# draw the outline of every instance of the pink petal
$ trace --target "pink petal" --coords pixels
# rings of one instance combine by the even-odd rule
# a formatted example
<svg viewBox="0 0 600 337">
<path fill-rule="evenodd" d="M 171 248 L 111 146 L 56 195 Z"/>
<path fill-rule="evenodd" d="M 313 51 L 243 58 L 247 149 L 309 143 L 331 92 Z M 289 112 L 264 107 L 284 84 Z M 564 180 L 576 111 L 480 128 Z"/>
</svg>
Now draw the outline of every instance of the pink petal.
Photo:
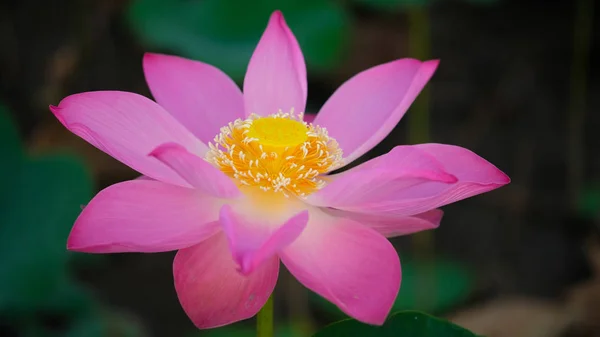
<svg viewBox="0 0 600 337">
<path fill-rule="evenodd" d="M 341 86 L 325 104 L 317 115 L 314 124 L 327 128 L 329 135 L 337 140 L 344 154 L 344 163 L 350 163 L 375 146 L 389 134 L 401 119 L 412 103 L 431 77 L 438 65 L 438 60 L 423 62 L 413 59 L 402 59 L 380 65 L 359 73 Z"/>
<path fill-rule="evenodd" d="M 471 151 L 456 146 L 437 144 L 424 144 L 413 146 L 398 146 L 389 153 L 374 159 L 353 169 L 331 177 L 331 183 L 312 195 L 307 200 L 310 204 L 326 207 L 331 207 L 350 211 L 398 217 L 418 214 L 479 194 L 501 187 L 509 182 L 509 178 L 494 166 Z"/>
<path fill-rule="evenodd" d="M 308 226 L 299 238 L 281 252 L 280 256 L 282 261 L 293 275 L 304 285 L 333 303 L 350 316 L 364 323 L 382 325 L 394 302 L 400 286 L 401 274 L 399 258 L 394 248 L 383 236 L 371 229 L 349 219 L 332 217 L 322 213 L 311 212 L 311 219 Z"/>
<path fill-rule="evenodd" d="M 148 153 L 161 144 L 168 142 L 174 142 L 182 145 L 194 154 L 203 155 L 207 150 L 206 145 L 201 142 L 159 105 L 145 97 L 133 93 L 114 91 L 98 91 L 77 94 L 66 97 L 60 103 L 58 107 L 50 106 L 50 109 L 64 126 L 72 132 L 108 154 L 139 172 L 152 178 L 165 182 L 187 186 L 188 184 L 170 169 L 155 159 L 148 157 Z"/>
<path fill-rule="evenodd" d="M 258 222 L 250 220 L 245 217 L 235 213 L 230 205 L 225 205 L 221 208 L 219 220 L 227 237 L 230 249 L 241 273 L 248 274 L 254 271 L 260 264 L 269 259 L 283 248 L 287 246 L 295 240 L 303 231 L 308 221 L 308 211 L 303 211 L 292 217 L 283 224 L 277 227 L 266 226 L 264 221 Z"/>
<path fill-rule="evenodd" d="M 67 248 L 71 250 L 92 253 L 141 252 L 157 252 L 173 250 L 191 246 L 209 237 L 219 231 L 218 220 L 218 204 L 216 200 L 195 190 L 150 180 L 133 180 L 112 185 L 98 193 L 84 209 L 76 221 L 68 239 Z"/>
<path fill-rule="evenodd" d="M 443 211 L 438 209 L 434 209 L 423 213 L 401 217 L 385 215 L 365 213 L 359 213 L 335 210 L 331 210 L 326 212 L 336 216 L 345 217 L 360 223 L 373 229 L 379 233 L 389 238 L 394 237 L 411 234 L 418 232 L 437 228 L 439 225 L 443 216 Z"/>
<path fill-rule="evenodd" d="M 175 287 L 180 302 L 184 310 L 197 327 L 201 329 L 214 328 L 232 323 L 252 317 L 261 309 L 274 289 L 277 280 L 279 268 L 279 260 L 275 255 L 263 263 L 251 275 L 242 275 L 236 270 L 237 266 L 231 256 L 225 236 L 220 233 L 201 243 L 192 247 L 180 250 L 176 255 L 173 266 Z"/>
<path fill-rule="evenodd" d="M 267 115 L 276 113 L 280 110 L 287 113 L 292 109 L 297 113 L 304 112 L 307 94 L 306 69 L 303 56 L 296 39 L 286 23 L 280 11 L 275 11 L 271 16 L 268 25 L 255 50 L 249 63 L 243 86 L 246 114 L 255 113 L 259 115 Z"/>
<path fill-rule="evenodd" d="M 175 56 L 159 54 L 145 53 L 143 61 L 143 66 L 146 80 L 155 99 L 161 105 L 203 142 L 208 143 L 220 132 L 220 128 L 237 119 L 244 117 L 244 106 L 242 94 L 238 86 L 222 71 L 208 64 Z"/>
<path fill-rule="evenodd" d="M 457 178 L 451 174 L 444 171 L 443 165 L 423 151 L 411 146 L 398 146 L 388 153 L 341 173 L 329 176 L 331 181 L 325 187 L 309 196 L 306 201 L 314 206 L 329 207 L 352 211 L 360 211 L 368 205 L 370 206 L 390 203 L 400 198 L 412 198 L 413 194 L 406 196 L 404 191 L 420 185 L 432 182 L 445 186 L 456 182 Z"/>
<path fill-rule="evenodd" d="M 171 168 L 192 186 L 210 195 L 221 198 L 233 198 L 240 196 L 240 191 L 232 180 L 226 175 L 218 169 L 203 159 L 189 152 L 183 146 L 173 143 L 168 143 L 160 145 L 149 154 L 156 158 Z"/>
</svg>

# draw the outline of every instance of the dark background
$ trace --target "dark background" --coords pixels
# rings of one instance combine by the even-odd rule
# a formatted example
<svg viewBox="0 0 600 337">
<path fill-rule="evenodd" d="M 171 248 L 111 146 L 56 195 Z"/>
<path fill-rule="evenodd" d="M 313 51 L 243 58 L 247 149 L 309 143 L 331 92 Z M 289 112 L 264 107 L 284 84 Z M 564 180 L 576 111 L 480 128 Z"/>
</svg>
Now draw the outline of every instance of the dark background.
<svg viewBox="0 0 600 337">
<path fill-rule="evenodd" d="M 305 52 L 313 51 L 308 61 L 309 112 L 315 112 L 344 80 L 373 65 L 408 56 L 442 60 L 429 88 L 389 137 L 361 160 L 387 152 L 395 145 L 425 141 L 454 144 L 469 148 L 499 167 L 511 177 L 513 183 L 493 192 L 444 207 L 445 217 L 440 228 L 431 233 L 395 240 L 405 266 L 402 293 L 420 294 L 423 289 L 435 289 L 431 298 L 418 298 L 401 306 L 430 311 L 490 337 L 600 336 L 600 246 L 597 235 L 600 216 L 600 117 L 599 6 L 594 0 L 402 1 L 310 1 L 314 8 L 334 8 L 340 21 L 317 16 L 297 5 L 282 10 Z M 0 138 L 17 130 L 23 153 L 11 156 L 10 141 L 3 142 L 0 218 L 0 296 L 0 336 L 200 336 L 179 306 L 172 283 L 171 264 L 174 253 L 85 256 L 65 252 L 66 237 L 81 205 L 87 202 L 96 191 L 116 182 L 136 177 L 136 173 L 65 130 L 46 108 L 69 94 L 93 90 L 125 90 L 151 96 L 144 80 L 140 59 L 145 51 L 172 53 L 204 60 L 203 55 L 153 38 L 153 31 L 131 17 L 133 1 L 62 1 L 4 0 L 0 2 L 0 108 L 4 114 Z M 304 336 L 340 316 L 309 294 L 284 272 L 276 291 L 277 318 L 281 336 Z M 272 1 L 263 1 L 256 11 L 243 14 L 257 17 L 258 28 L 227 33 L 257 43 L 272 8 Z M 191 32 L 213 36 L 218 43 L 235 45 L 239 40 L 210 31 L 215 23 Z M 425 260 L 437 267 L 434 273 L 424 272 L 409 261 Z M 235 19 L 200 12 L 197 21 L 209 16 L 235 26 Z M 234 325 L 242 337 L 253 321 Z M 238 68 L 225 66 L 224 70 L 237 79 Z M 306 25 L 314 30 L 299 38 Z M 166 19 L 160 25 L 181 24 Z M 240 51 L 241 62 L 247 62 L 247 55 Z M 208 334 L 234 335 L 216 330 Z M 179 0 L 174 5 L 199 1 Z"/>
</svg>

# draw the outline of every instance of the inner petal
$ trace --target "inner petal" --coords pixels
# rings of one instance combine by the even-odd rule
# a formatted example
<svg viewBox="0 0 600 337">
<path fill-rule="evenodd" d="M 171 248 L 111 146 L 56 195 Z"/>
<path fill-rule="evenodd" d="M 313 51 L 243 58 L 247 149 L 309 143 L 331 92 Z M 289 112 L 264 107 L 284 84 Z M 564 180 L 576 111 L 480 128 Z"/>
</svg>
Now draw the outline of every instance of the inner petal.
<svg viewBox="0 0 600 337">
<path fill-rule="evenodd" d="M 236 180 L 240 187 L 245 186 L 265 192 L 280 193 L 287 197 L 291 195 L 304 197 L 324 186 L 325 182 L 320 175 L 341 166 L 343 154 L 334 138 L 328 136 L 326 129 L 304 122 L 301 115 L 280 112 L 263 118 L 254 114 L 244 120 L 239 119 L 222 128 L 221 133 L 214 138 L 214 142 L 209 144 L 210 150 L 205 158 L 226 174 Z"/>
</svg>

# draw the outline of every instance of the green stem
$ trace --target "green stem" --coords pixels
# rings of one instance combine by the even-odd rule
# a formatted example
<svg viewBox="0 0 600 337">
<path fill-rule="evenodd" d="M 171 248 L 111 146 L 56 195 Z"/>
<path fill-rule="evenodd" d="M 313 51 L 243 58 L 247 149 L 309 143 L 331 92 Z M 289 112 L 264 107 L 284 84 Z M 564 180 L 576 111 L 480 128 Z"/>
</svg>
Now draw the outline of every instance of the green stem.
<svg viewBox="0 0 600 337">
<path fill-rule="evenodd" d="M 274 309 L 273 300 L 273 295 L 271 295 L 265 304 L 257 314 L 257 337 L 274 337 L 274 330 L 273 313 Z"/>
<path fill-rule="evenodd" d="M 414 257 L 418 264 L 417 273 L 421 274 L 420 278 L 427 281 L 418 286 L 415 296 L 421 307 L 425 308 L 430 307 L 436 295 L 433 291 L 436 282 L 433 269 L 428 267 L 429 263 L 423 263 L 433 258 L 434 254 L 434 236 L 432 231 L 425 231 L 412 236 L 412 246 Z M 409 56 L 425 61 L 431 58 L 431 31 L 430 20 L 427 6 L 417 6 L 409 9 L 408 14 L 408 42 Z M 430 101 L 429 84 L 424 88 L 411 106 L 408 116 L 408 142 L 411 144 L 425 143 L 430 141 Z"/>
<path fill-rule="evenodd" d="M 428 10 L 426 6 L 417 6 L 419 7 L 410 8 L 408 12 L 408 42 L 409 56 L 423 61 L 431 58 L 431 48 L 430 23 Z M 408 131 L 409 143 L 414 144 L 428 142 L 430 137 L 429 104 L 429 85 L 424 88 L 411 106 L 408 116 Z"/>
</svg>

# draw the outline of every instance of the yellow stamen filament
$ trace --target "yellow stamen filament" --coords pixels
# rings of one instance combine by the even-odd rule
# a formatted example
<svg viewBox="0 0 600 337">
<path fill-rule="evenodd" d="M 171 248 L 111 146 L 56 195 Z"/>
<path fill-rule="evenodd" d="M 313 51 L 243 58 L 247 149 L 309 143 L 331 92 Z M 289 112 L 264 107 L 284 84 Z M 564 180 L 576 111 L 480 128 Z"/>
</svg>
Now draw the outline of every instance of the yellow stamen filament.
<svg viewBox="0 0 600 337">
<path fill-rule="evenodd" d="M 286 196 L 293 195 L 303 197 L 321 188 L 325 183 L 321 175 L 340 166 L 342 162 L 342 153 L 335 139 L 328 136 L 326 129 L 302 121 L 302 116 L 280 112 L 266 117 L 261 117 L 253 114 L 246 120 L 239 119 L 222 128 L 220 134 L 214 138 L 214 143 L 209 143 L 210 149 L 205 159 L 212 163 L 227 175 L 235 179 L 240 186 L 254 186 L 264 191 L 281 192 Z"/>
</svg>

